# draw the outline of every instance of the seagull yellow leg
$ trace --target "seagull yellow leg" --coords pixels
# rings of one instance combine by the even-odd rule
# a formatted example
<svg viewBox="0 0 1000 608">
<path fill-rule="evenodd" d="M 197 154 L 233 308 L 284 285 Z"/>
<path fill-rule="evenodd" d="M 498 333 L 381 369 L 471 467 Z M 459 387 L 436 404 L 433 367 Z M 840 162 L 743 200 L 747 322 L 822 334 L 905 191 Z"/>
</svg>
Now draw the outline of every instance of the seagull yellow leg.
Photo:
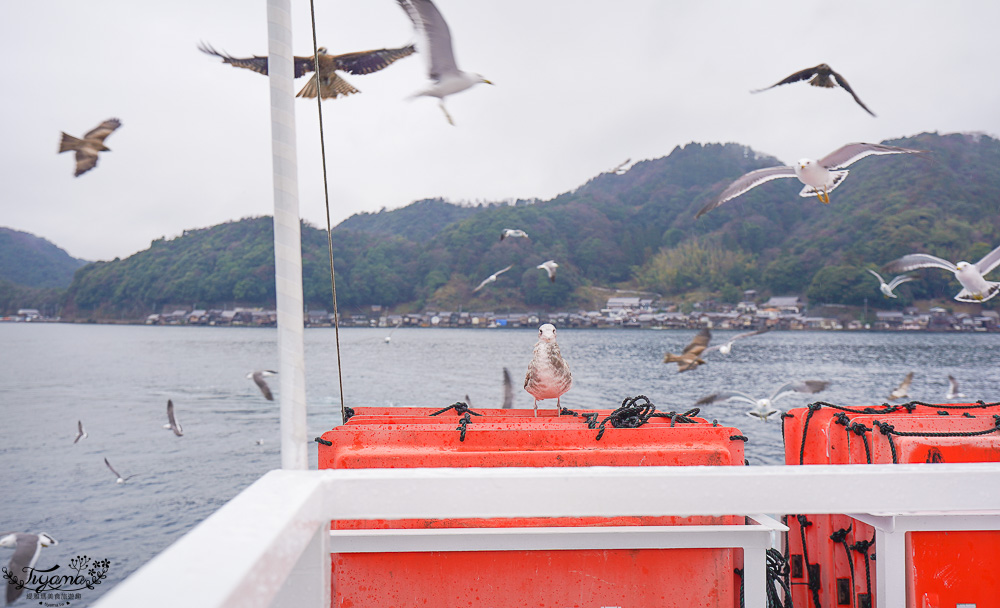
<svg viewBox="0 0 1000 608">
<path fill-rule="evenodd" d="M 440 107 L 444 113 L 449 124 L 453 126 L 455 125 L 452 118 L 446 108 L 442 99 L 439 103 Z"/>
<path fill-rule="evenodd" d="M 825 188 L 823 192 L 823 198 L 822 196 L 821 201 L 825 204 L 829 204 L 830 200 L 828 192 L 827 192 Z"/>
</svg>

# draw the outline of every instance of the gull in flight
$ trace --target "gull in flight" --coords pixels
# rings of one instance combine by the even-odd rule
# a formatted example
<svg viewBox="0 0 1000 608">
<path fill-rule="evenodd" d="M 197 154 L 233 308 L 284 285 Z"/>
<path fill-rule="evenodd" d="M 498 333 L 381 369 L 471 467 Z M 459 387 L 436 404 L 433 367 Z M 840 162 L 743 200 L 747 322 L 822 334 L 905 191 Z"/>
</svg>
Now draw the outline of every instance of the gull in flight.
<svg viewBox="0 0 1000 608">
<path fill-rule="evenodd" d="M 899 275 L 895 277 L 887 284 L 882 277 L 878 273 L 871 269 L 865 269 L 870 273 L 880 282 L 879 289 L 886 297 L 893 298 L 897 298 L 893 291 L 896 287 L 905 282 L 915 280 L 915 277 L 904 275 Z"/>
<path fill-rule="evenodd" d="M 112 466 L 109 462 L 105 456 L 104 461 L 106 465 L 116 477 L 116 484 L 124 484 L 130 479 L 136 476 L 136 474 L 130 475 L 127 477 L 122 477 Z"/>
<path fill-rule="evenodd" d="M 539 331 L 539 338 L 533 350 L 533 357 L 529 363 L 524 383 L 524 389 L 534 397 L 534 410 L 537 417 L 538 401 L 553 398 L 557 398 L 557 416 L 561 411 L 560 397 L 572 387 L 572 375 L 568 365 L 562 357 L 556 338 L 556 328 L 551 324 L 547 323 L 540 326 Z"/>
<path fill-rule="evenodd" d="M 271 370 L 262 370 L 248 373 L 245 378 L 252 378 L 253 380 L 260 390 L 265 398 L 270 401 L 273 401 L 273 395 L 267 383 L 264 379 L 267 376 L 276 375 L 278 372 Z"/>
<path fill-rule="evenodd" d="M 505 366 L 503 369 L 503 400 L 501 405 L 501 409 L 511 409 L 513 406 L 513 386 L 511 374 Z M 464 400 L 464 401 L 468 407 L 472 408 L 472 402 L 468 394 L 466 394 Z"/>
<path fill-rule="evenodd" d="M 104 140 L 121 125 L 120 119 L 113 118 L 105 121 L 84 135 L 83 139 L 76 138 L 63 132 L 60 144 L 59 153 L 70 151 L 75 151 L 76 168 L 73 176 L 77 177 L 95 167 L 98 160 L 98 152 L 112 151 L 104 145 Z"/>
<path fill-rule="evenodd" d="M 538 269 L 542 269 L 546 271 L 551 282 L 555 282 L 556 275 L 556 271 L 559 265 L 553 260 L 549 260 L 535 267 Z"/>
<path fill-rule="evenodd" d="M 959 389 L 957 381 L 952 375 L 948 375 L 949 387 L 948 391 L 945 398 L 950 400 L 957 399 L 965 397 L 965 395 L 959 391 Z"/>
<path fill-rule="evenodd" d="M 419 50 L 428 61 L 428 74 L 433 83 L 426 88 L 412 95 L 410 99 L 421 96 L 437 97 L 441 108 L 450 124 L 454 123 L 444 104 L 445 97 L 465 90 L 479 83 L 494 84 L 479 74 L 461 71 L 457 66 L 452 46 L 450 30 L 443 17 L 431 0 L 396 0 L 413 23 L 418 39 Z"/>
<path fill-rule="evenodd" d="M 512 265 L 508 265 L 507 267 L 492 274 L 481 282 L 473 291 L 474 293 L 478 291 L 487 285 L 496 281 L 499 275 L 510 270 L 512 267 Z"/>
<path fill-rule="evenodd" d="M 387 344 L 391 343 L 391 336 L 394 331 L 402 324 L 402 320 L 399 320 L 393 327 L 383 341 Z"/>
<path fill-rule="evenodd" d="M 39 556 L 42 547 L 57 545 L 58 541 L 46 533 L 35 534 L 12 532 L 0 532 L 0 547 L 15 549 L 7 568 L 7 573 L 18 578 L 29 579 L 31 570 L 34 566 Z M 23 590 L 11 581 L 6 585 L 6 605 L 10 605 L 19 597 Z"/>
<path fill-rule="evenodd" d="M 889 400 L 900 400 L 909 397 L 909 390 L 914 374 L 913 372 L 909 372 L 899 386 L 892 390 L 889 396 Z"/>
<path fill-rule="evenodd" d="M 621 175 L 627 172 L 629 168 L 631 161 L 630 157 L 623 162 L 618 165 L 613 169 L 609 172 L 617 175 Z"/>
<path fill-rule="evenodd" d="M 164 429 L 173 431 L 175 435 L 179 437 L 183 435 L 183 431 L 181 425 L 177 422 L 172 401 L 168 399 L 167 408 L 167 413 L 168 423 L 163 425 Z"/>
<path fill-rule="evenodd" d="M 82 424 L 82 420 L 78 420 L 78 432 L 74 440 L 75 445 L 79 440 L 87 438 L 89 435 L 85 430 Z"/>
<path fill-rule="evenodd" d="M 510 237 L 521 238 L 529 238 L 527 233 L 525 231 L 518 229 L 504 229 L 501 233 L 500 237 L 500 241 L 502 241 L 506 238 Z"/>
<path fill-rule="evenodd" d="M 847 91 L 864 110 L 874 117 L 875 115 L 859 98 L 844 78 L 825 63 L 798 71 L 771 86 L 751 91 L 751 93 L 758 93 L 782 85 L 809 79 L 809 85 L 825 88 L 834 88 L 838 85 Z"/>
<path fill-rule="evenodd" d="M 748 416 L 755 417 L 766 422 L 770 416 L 776 414 L 781 410 L 774 409 L 774 404 L 777 400 L 794 393 L 804 393 L 813 394 L 821 391 L 828 387 L 830 383 L 826 381 L 812 380 L 806 380 L 799 382 L 790 382 L 783 385 L 776 390 L 767 398 L 757 399 L 745 393 L 738 391 L 724 391 L 709 395 L 697 401 L 695 405 L 702 405 L 726 401 L 742 401 L 754 406 L 750 411 L 746 412 Z"/>
<path fill-rule="evenodd" d="M 707 328 L 703 328 L 683 350 L 681 355 L 674 355 L 668 352 L 664 358 L 663 363 L 677 362 L 678 366 L 678 373 L 695 369 L 700 365 L 706 363 L 700 356 L 708 347 L 711 337 L 711 331 Z"/>
<path fill-rule="evenodd" d="M 733 182 L 714 200 L 703 207 L 694 217 L 697 218 L 727 202 L 764 183 L 778 178 L 796 178 L 806 186 L 798 193 L 803 197 L 816 196 L 824 204 L 829 203 L 829 193 L 842 183 L 848 174 L 848 170 L 841 170 L 868 156 L 875 155 L 923 153 L 923 151 L 880 144 L 860 143 L 850 143 L 836 150 L 819 160 L 801 159 L 793 166 L 778 166 L 759 169 L 746 174 Z"/>
<path fill-rule="evenodd" d="M 956 264 L 929 254 L 912 254 L 904 256 L 885 265 L 885 269 L 890 272 L 904 272 L 921 268 L 940 268 L 953 272 L 963 288 L 954 298 L 958 301 L 969 302 L 984 302 L 994 297 L 1000 290 L 1000 282 L 988 281 L 983 277 L 1000 265 L 1000 247 L 999 246 L 974 264 L 962 260 Z"/>
<path fill-rule="evenodd" d="M 724 344 L 715 346 L 710 346 L 705 349 L 704 353 L 708 353 L 717 350 L 724 355 L 730 354 L 734 341 L 741 339 L 758 335 L 769 332 L 771 328 L 766 328 L 758 330 L 739 334 L 732 337 L 729 341 Z"/>
</svg>

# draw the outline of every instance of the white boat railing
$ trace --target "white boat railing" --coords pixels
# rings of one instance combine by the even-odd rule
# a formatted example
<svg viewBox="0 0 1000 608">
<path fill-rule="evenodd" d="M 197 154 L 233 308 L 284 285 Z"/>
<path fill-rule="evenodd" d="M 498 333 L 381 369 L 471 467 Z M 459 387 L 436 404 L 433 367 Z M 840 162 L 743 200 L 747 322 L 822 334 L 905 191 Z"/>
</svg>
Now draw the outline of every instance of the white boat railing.
<svg viewBox="0 0 1000 608">
<path fill-rule="evenodd" d="M 331 552 L 524 550 L 606 548 L 743 547 L 746 606 L 765 606 L 764 553 L 783 526 L 766 515 L 840 513 L 859 517 L 876 527 L 877 607 L 905 606 L 905 532 L 912 530 L 1000 530 L 1000 463 L 940 464 L 707 467 L 462 468 L 452 469 L 272 470 L 100 599 L 99 608 L 201 606 L 205 607 L 330 606 Z M 758 525 L 588 528 L 539 528 L 329 531 L 331 519 L 358 519 L 625 516 L 747 515 Z"/>
</svg>

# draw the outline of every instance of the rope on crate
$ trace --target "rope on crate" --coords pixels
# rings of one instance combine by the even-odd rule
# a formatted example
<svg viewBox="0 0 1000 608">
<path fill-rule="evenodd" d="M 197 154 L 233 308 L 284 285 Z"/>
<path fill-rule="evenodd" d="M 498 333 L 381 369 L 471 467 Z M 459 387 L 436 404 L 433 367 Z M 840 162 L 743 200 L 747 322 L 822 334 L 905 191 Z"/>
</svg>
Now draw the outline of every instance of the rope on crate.
<svg viewBox="0 0 1000 608">
<path fill-rule="evenodd" d="M 671 419 L 671 427 L 677 422 L 686 423 L 692 423 L 696 422 L 690 417 L 698 415 L 700 408 L 694 408 L 683 413 L 670 412 L 666 413 L 657 411 L 656 407 L 644 394 L 624 399 L 621 405 L 601 421 L 599 425 L 599 431 L 596 437 L 598 441 L 602 438 L 608 423 L 617 428 L 638 428 L 648 422 L 650 418 L 658 417 Z"/>
</svg>

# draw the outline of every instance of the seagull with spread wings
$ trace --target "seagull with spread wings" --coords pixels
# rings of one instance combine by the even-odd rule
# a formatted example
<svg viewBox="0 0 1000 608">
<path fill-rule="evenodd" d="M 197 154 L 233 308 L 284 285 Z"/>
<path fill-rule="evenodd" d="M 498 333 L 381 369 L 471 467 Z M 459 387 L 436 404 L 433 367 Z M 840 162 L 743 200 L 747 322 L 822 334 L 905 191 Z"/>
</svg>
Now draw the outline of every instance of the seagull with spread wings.
<svg viewBox="0 0 1000 608">
<path fill-rule="evenodd" d="M 909 389 L 913 379 L 914 374 L 911 370 L 897 388 L 892 390 L 889 396 L 889 400 L 900 400 L 909 397 Z"/>
<path fill-rule="evenodd" d="M 85 430 L 82 424 L 82 420 L 78 420 L 78 431 L 76 436 L 74 440 L 74 444 L 78 443 L 82 439 L 86 439 L 89 435 Z"/>
<path fill-rule="evenodd" d="M 276 375 L 278 372 L 271 370 L 252 371 L 246 375 L 246 378 L 251 378 L 258 387 L 265 398 L 270 401 L 273 401 L 273 395 L 265 379 L 266 376 Z"/>
<path fill-rule="evenodd" d="M 714 200 L 703 207 L 694 217 L 697 218 L 729 201 L 766 182 L 782 178 L 796 178 L 806 186 L 798 193 L 802 197 L 810 197 L 814 195 L 824 204 L 829 203 L 829 193 L 842 183 L 849 172 L 845 168 L 866 157 L 875 155 L 923 153 L 924 151 L 880 144 L 860 143 L 849 143 L 818 160 L 801 159 L 793 166 L 778 166 L 759 169 L 748 173 L 734 181 Z"/>
<path fill-rule="evenodd" d="M 846 90 L 863 109 L 874 117 L 875 115 L 860 99 L 844 78 L 824 62 L 814 67 L 803 69 L 768 87 L 751 91 L 751 93 L 758 93 L 781 85 L 808 80 L 810 85 L 823 88 L 834 88 L 838 86 Z"/>
<path fill-rule="evenodd" d="M 772 415 L 779 413 L 774 407 L 774 403 L 782 398 L 795 393 L 804 393 L 813 394 L 821 391 L 828 387 L 830 383 L 826 381 L 812 380 L 807 380 L 796 382 L 789 382 L 779 387 L 767 398 L 757 399 L 746 393 L 738 391 L 722 391 L 709 395 L 698 400 L 694 405 L 703 405 L 726 401 L 743 401 L 755 407 L 747 412 L 747 416 L 756 417 L 765 422 Z"/>
<path fill-rule="evenodd" d="M 136 474 L 129 475 L 128 477 L 124 477 L 115 470 L 105 456 L 104 461 L 107 467 L 116 477 L 116 483 L 120 485 L 126 483 L 130 479 L 136 476 Z"/>
<path fill-rule="evenodd" d="M 6 570 L 8 574 L 20 578 L 31 579 L 31 571 L 39 556 L 42 547 L 57 545 L 58 541 L 46 533 L 35 534 L 12 532 L 0 532 L 0 547 L 14 548 L 14 552 Z M 10 605 L 20 596 L 24 587 L 20 587 L 12 580 L 6 585 L 5 604 Z"/>
<path fill-rule="evenodd" d="M 167 408 L 167 413 L 168 423 L 163 425 L 164 429 L 173 431 L 174 434 L 179 437 L 183 435 L 183 430 L 181 426 L 177 421 L 175 415 L 174 406 L 171 400 L 168 399 Z"/>
<path fill-rule="evenodd" d="M 905 282 L 915 280 L 915 277 L 906 275 L 899 275 L 895 277 L 889 282 L 887 283 L 878 273 L 871 269 L 865 269 L 870 273 L 880 282 L 879 289 L 886 297 L 893 298 L 897 298 L 893 291 L 896 287 Z"/>
<path fill-rule="evenodd" d="M 683 350 L 681 355 L 675 355 L 667 353 L 663 359 L 663 363 L 667 363 L 676 362 L 678 366 L 678 373 L 695 369 L 700 365 L 707 363 L 701 357 L 702 353 L 707 349 L 711 338 L 711 331 L 707 328 L 703 328 Z"/>
<path fill-rule="evenodd" d="M 705 354 L 718 350 L 721 354 L 726 355 L 730 354 L 733 344 L 737 340 L 747 338 L 769 332 L 772 328 L 763 328 L 763 329 L 742 333 L 732 337 L 729 341 L 721 345 L 710 346 L 704 350 Z"/>
<path fill-rule="evenodd" d="M 520 229 L 504 229 L 501 233 L 500 237 L 500 241 L 502 241 L 506 238 L 529 238 L 527 233 Z"/>
<path fill-rule="evenodd" d="M 297 78 L 309 72 L 316 72 L 296 96 L 306 98 L 314 98 L 319 94 L 322 99 L 335 98 L 361 92 L 336 73 L 341 71 L 356 75 L 364 75 L 382 70 L 398 60 L 406 57 L 416 52 L 413 44 L 404 47 L 356 52 L 334 55 L 329 54 L 326 47 L 318 47 L 318 54 L 319 70 L 316 70 L 316 56 L 294 56 L 294 77 Z M 223 62 L 238 67 L 248 69 L 264 75 L 268 75 L 268 56 L 256 56 L 249 58 L 236 58 L 217 51 L 210 45 L 201 43 L 198 48 L 203 52 L 221 58 Z"/>
<path fill-rule="evenodd" d="M 558 266 L 560 265 L 553 260 L 549 260 L 535 267 L 538 269 L 542 269 L 546 271 L 549 279 L 551 282 L 555 282 L 556 278 L 556 273 Z"/>
<path fill-rule="evenodd" d="M 948 375 L 949 388 L 946 394 L 945 399 L 951 400 L 965 397 L 965 395 L 959 391 L 958 382 L 952 375 Z"/>
<path fill-rule="evenodd" d="M 512 265 L 508 265 L 508 266 L 492 274 L 481 282 L 473 291 L 474 293 L 478 291 L 487 285 L 496 281 L 499 275 L 504 273 L 508 271 L 512 268 Z"/>
<path fill-rule="evenodd" d="M 953 298 L 958 301 L 969 302 L 985 302 L 1000 293 L 1000 282 L 988 281 L 983 277 L 1000 265 L 1000 247 L 998 247 L 974 264 L 964 261 L 960 261 L 956 264 L 929 254 L 918 253 L 904 256 L 885 265 L 885 269 L 890 272 L 905 272 L 921 268 L 939 268 L 951 271 L 964 288 Z"/>
<path fill-rule="evenodd" d="M 96 166 L 99 152 L 111 150 L 104 145 L 104 140 L 112 133 L 122 125 L 118 118 L 113 118 L 105 121 L 84 135 L 82 139 L 71 136 L 62 131 L 59 152 L 75 151 L 76 166 L 74 176 L 78 177 Z"/>
<path fill-rule="evenodd" d="M 410 99 L 421 96 L 437 97 L 441 108 L 450 124 L 455 125 L 444 104 L 445 97 L 465 90 L 479 83 L 494 84 L 481 75 L 460 70 L 457 66 L 453 50 L 450 29 L 440 12 L 431 0 L 397 0 L 412 22 L 418 37 L 418 46 L 428 62 L 428 74 L 433 83 L 426 88 L 413 94 Z"/>
</svg>

